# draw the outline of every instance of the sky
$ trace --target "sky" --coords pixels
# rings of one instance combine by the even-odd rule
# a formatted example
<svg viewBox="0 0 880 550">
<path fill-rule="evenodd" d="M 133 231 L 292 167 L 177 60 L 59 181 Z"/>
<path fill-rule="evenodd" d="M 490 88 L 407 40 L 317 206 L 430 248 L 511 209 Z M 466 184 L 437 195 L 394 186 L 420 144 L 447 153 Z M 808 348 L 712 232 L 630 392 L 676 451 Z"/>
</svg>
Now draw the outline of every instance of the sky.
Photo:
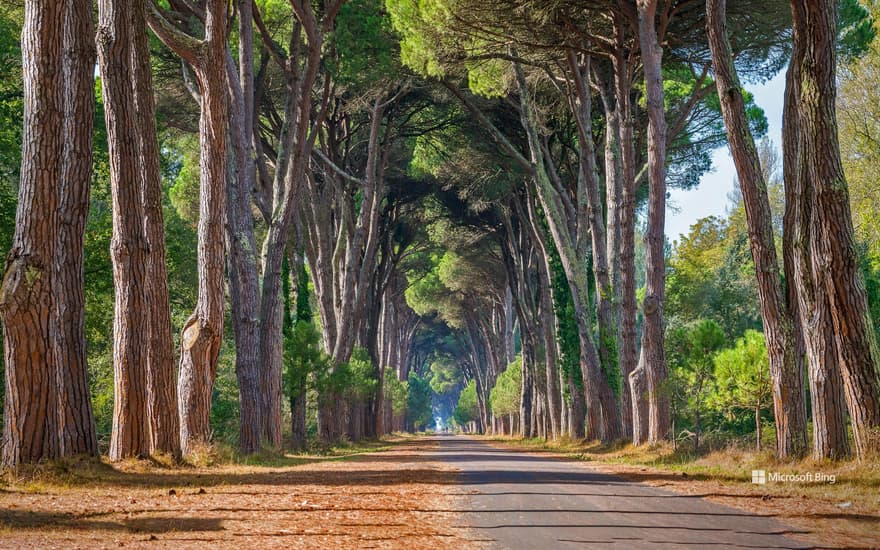
<svg viewBox="0 0 880 550">
<path fill-rule="evenodd" d="M 688 191 L 672 189 L 667 204 L 666 233 L 670 241 L 678 240 L 680 234 L 687 234 L 690 227 L 699 219 L 712 215 L 723 216 L 729 204 L 728 194 L 733 190 L 736 174 L 732 158 L 726 146 L 716 150 L 713 155 L 713 171 L 703 176 L 698 187 Z M 785 80 L 784 69 L 771 80 L 763 84 L 745 87 L 754 94 L 757 105 L 764 109 L 769 124 L 768 135 L 778 149 L 781 145 L 781 135 Z"/>
</svg>

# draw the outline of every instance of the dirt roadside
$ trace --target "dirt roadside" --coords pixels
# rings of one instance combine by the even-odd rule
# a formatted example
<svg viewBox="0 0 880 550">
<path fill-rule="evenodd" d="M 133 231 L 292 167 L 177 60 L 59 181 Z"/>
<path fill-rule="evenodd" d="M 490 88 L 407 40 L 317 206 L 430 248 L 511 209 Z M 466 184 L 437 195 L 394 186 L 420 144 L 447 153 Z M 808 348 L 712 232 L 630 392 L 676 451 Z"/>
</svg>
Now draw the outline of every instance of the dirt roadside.
<svg viewBox="0 0 880 550">
<path fill-rule="evenodd" d="M 454 527 L 457 518 L 453 508 L 456 479 L 455 469 L 433 461 L 426 453 L 437 444 L 416 438 L 393 443 L 390 450 L 360 455 L 345 460 L 323 461 L 283 468 L 225 466 L 200 469 L 153 469 L 139 472 L 107 467 L 107 478 L 73 485 L 32 482 L 0 488 L 0 548 L 320 548 L 379 548 L 436 549 L 472 547 L 466 531 Z"/>
</svg>

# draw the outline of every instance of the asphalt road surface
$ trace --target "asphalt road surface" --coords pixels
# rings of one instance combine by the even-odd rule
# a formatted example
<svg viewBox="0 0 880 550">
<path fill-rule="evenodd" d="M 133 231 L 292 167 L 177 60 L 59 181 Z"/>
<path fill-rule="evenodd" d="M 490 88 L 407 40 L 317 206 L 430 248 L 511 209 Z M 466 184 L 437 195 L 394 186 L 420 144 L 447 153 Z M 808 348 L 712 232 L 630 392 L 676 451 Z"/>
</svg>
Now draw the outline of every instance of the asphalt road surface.
<svg viewBox="0 0 880 550">
<path fill-rule="evenodd" d="M 438 436 L 440 443 L 436 458 L 460 469 L 462 495 L 457 504 L 465 523 L 477 536 L 498 548 L 549 550 L 561 548 L 810 548 L 807 544 L 784 535 L 795 530 L 773 520 L 707 501 L 698 497 L 674 493 L 592 470 L 582 463 L 492 447 L 482 442 L 462 436 Z"/>
</svg>

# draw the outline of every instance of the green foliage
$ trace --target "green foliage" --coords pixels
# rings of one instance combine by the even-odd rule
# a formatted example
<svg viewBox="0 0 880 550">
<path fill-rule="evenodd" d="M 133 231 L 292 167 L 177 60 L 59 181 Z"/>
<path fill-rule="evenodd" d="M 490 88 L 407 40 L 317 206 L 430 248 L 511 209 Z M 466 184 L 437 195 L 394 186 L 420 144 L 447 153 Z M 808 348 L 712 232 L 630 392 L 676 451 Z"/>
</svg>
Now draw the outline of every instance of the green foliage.
<svg viewBox="0 0 880 550">
<path fill-rule="evenodd" d="M 309 286 L 310 284 L 310 278 L 308 272 L 306 263 L 302 262 L 298 275 L 295 317 L 296 322 L 305 321 L 310 322 L 313 316 L 309 298 L 310 294 Z"/>
<path fill-rule="evenodd" d="M 384 399 L 391 404 L 391 408 L 393 415 L 397 416 L 406 412 L 408 400 L 408 382 L 399 380 L 394 370 L 389 367 L 385 367 L 383 375 L 383 387 Z"/>
<path fill-rule="evenodd" d="M 445 74 L 437 54 L 438 38 L 439 32 L 446 28 L 452 19 L 444 0 L 386 0 L 386 8 L 390 16 L 394 29 L 401 35 L 400 52 L 402 62 L 419 73 L 427 76 L 441 77 Z"/>
<path fill-rule="evenodd" d="M 693 421 L 693 430 L 699 435 L 702 428 L 701 417 L 708 404 L 708 399 L 715 389 L 714 384 L 714 364 L 713 360 L 715 353 L 725 345 L 726 339 L 721 327 L 714 320 L 701 320 L 687 325 L 674 327 L 667 330 L 665 344 L 670 373 L 669 384 L 676 414 L 684 416 Z"/>
<path fill-rule="evenodd" d="M 180 156 L 180 167 L 170 191 L 171 203 L 180 217 L 194 227 L 197 225 L 199 217 L 200 163 L 198 140 L 193 136 L 188 136 L 177 140 L 176 146 Z"/>
<path fill-rule="evenodd" d="M 449 394 L 459 387 L 462 381 L 462 374 L 456 362 L 450 356 L 443 356 L 432 362 L 430 368 L 431 373 L 430 382 L 431 389 L 437 394 Z"/>
<path fill-rule="evenodd" d="M 291 371 L 291 377 L 309 375 L 313 377 L 315 388 L 320 396 L 331 396 L 342 397 L 354 402 L 362 402 L 375 392 L 378 382 L 375 373 L 375 368 L 367 351 L 360 347 L 355 347 L 349 361 L 333 364 L 332 359 L 320 350 L 320 338 L 316 338 L 317 332 L 311 323 L 297 323 L 298 330 L 300 325 L 311 327 L 301 329 L 309 332 L 305 343 L 308 347 L 309 361 L 300 363 L 296 371 Z M 296 349 L 296 344 L 292 344 L 291 348 Z"/>
<path fill-rule="evenodd" d="M 519 355 L 498 377 L 494 386 L 490 392 L 489 400 L 491 409 L 495 416 L 514 414 L 520 413 L 522 385 L 522 359 Z"/>
<path fill-rule="evenodd" d="M 396 53 L 397 44 L 392 33 L 391 22 L 385 11 L 382 0 L 351 0 L 343 5 L 336 19 L 336 24 L 330 40 L 333 44 L 335 56 L 328 56 L 326 61 L 336 83 L 346 86 L 362 88 L 381 82 L 400 71 Z"/>
<path fill-rule="evenodd" d="M 407 403 L 407 416 L 416 430 L 423 430 L 432 426 L 434 421 L 432 413 L 432 393 L 430 381 L 411 372 L 409 375 L 407 385 L 408 390 Z"/>
<path fill-rule="evenodd" d="M 839 15 L 838 54 L 844 62 L 849 62 L 865 54 L 869 49 L 877 34 L 875 26 L 875 14 L 867 9 L 857 0 L 841 0 L 839 6 Z M 875 2 L 870 2 L 873 10 L 877 9 Z"/>
<path fill-rule="evenodd" d="M 474 93 L 487 98 L 495 98 L 502 97 L 507 94 L 506 78 L 510 72 L 510 62 L 496 59 L 489 59 L 478 61 L 470 61 L 465 64 L 468 70 L 468 82 L 470 90 Z"/>
<path fill-rule="evenodd" d="M 341 393 L 354 401 L 363 401 L 375 392 L 378 382 L 375 376 L 376 370 L 367 350 L 361 347 L 355 347 L 350 360 L 334 372 L 339 381 L 338 389 L 343 389 Z"/>
<path fill-rule="evenodd" d="M 761 326 L 753 264 L 750 256 L 747 227 L 736 227 L 730 220 L 709 217 L 697 221 L 691 228 L 690 233 L 676 242 L 668 261 L 667 293 L 666 312 L 668 317 L 684 325 L 703 319 L 712 319 L 721 326 L 728 337 L 733 338 L 740 336 L 745 330 Z"/>
<path fill-rule="evenodd" d="M 769 369 L 769 360 L 763 334 L 750 329 L 736 342 L 734 347 L 720 352 L 714 357 L 714 372 L 718 387 L 716 398 L 717 404 L 726 409 L 738 409 L 759 410 L 767 406 L 770 402 L 772 392 Z"/>
<path fill-rule="evenodd" d="M 226 334 L 223 340 L 212 395 L 211 414 L 210 423 L 213 436 L 216 440 L 225 442 L 234 446 L 238 444 L 240 433 L 240 409 L 238 384 L 235 369 L 235 353 L 234 344 L 231 333 L 231 327 L 227 326 Z"/>
<path fill-rule="evenodd" d="M 464 426 L 470 422 L 475 421 L 479 418 L 479 414 L 475 382 L 472 379 L 461 393 L 457 404 L 454 410 L 453 417 L 456 423 L 460 426 Z"/>
<path fill-rule="evenodd" d="M 307 388 L 306 381 L 310 376 L 323 381 L 329 371 L 331 362 L 329 357 L 324 352 L 321 343 L 321 336 L 314 324 L 307 321 L 298 321 L 295 325 L 291 335 L 284 340 L 284 379 L 287 397 L 291 399 L 299 397 Z"/>
<path fill-rule="evenodd" d="M 20 43 L 19 38 L 21 31 L 21 8 L 5 8 L 0 8 L 0 253 L 4 257 L 11 244 L 14 231 L 17 188 L 21 158 L 21 124 L 23 113 L 23 92 Z"/>
<path fill-rule="evenodd" d="M 556 248 L 550 242 L 550 263 L 552 270 L 553 282 L 552 280 L 554 308 L 557 320 L 557 338 L 561 355 L 559 359 L 559 366 L 567 380 L 571 380 L 578 391 L 582 391 L 582 379 L 580 367 L 580 341 L 571 290 Z M 568 384 L 563 384 L 563 392 L 568 395 Z"/>
</svg>

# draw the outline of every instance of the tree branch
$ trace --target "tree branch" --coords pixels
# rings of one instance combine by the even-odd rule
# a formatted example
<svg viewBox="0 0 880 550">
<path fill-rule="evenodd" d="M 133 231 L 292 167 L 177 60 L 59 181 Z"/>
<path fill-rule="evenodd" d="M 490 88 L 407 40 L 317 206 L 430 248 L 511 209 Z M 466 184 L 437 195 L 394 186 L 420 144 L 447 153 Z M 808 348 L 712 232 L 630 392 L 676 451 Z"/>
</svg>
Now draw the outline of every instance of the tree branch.
<svg viewBox="0 0 880 550">
<path fill-rule="evenodd" d="M 167 19 L 154 0 L 150 0 L 146 2 L 148 24 L 160 40 L 180 57 L 192 66 L 197 66 L 204 43 L 183 32 Z"/>
</svg>

